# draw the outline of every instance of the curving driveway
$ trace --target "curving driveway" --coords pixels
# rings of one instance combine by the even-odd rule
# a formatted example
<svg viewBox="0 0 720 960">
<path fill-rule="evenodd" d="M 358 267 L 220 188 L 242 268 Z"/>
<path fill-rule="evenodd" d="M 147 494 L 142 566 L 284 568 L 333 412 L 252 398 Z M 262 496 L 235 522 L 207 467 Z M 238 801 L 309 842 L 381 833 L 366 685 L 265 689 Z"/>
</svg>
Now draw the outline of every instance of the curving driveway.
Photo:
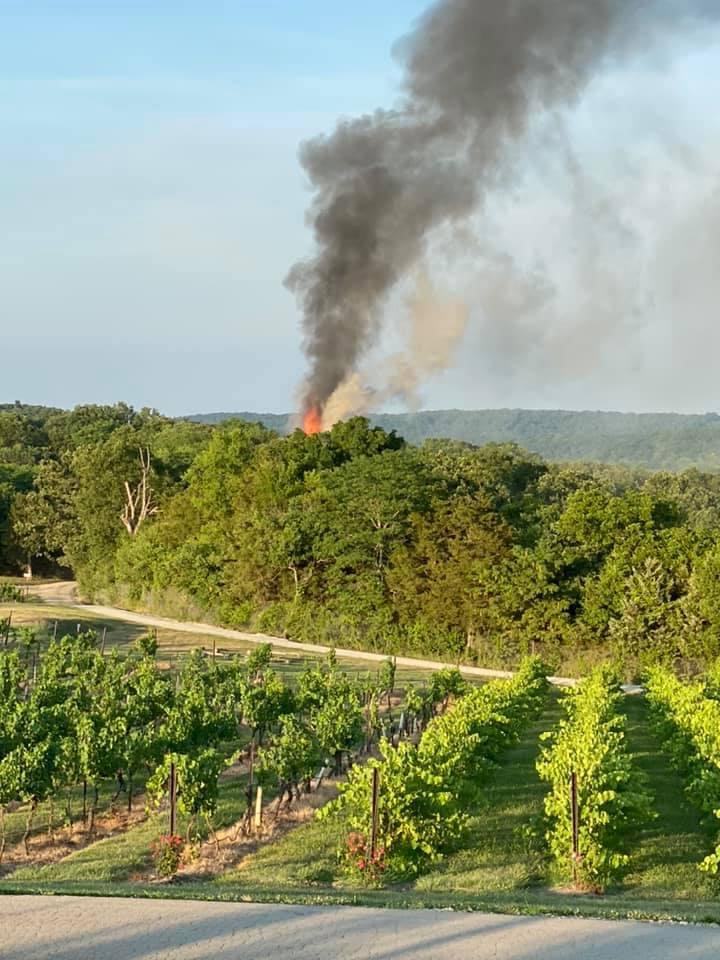
<svg viewBox="0 0 720 960">
<path fill-rule="evenodd" d="M 99 617 L 119 620 L 129 623 L 188 633 L 253 643 L 268 643 L 278 648 L 323 655 L 327 654 L 329 648 L 321 645 L 297 642 L 279 637 L 224 628 L 202 623 L 182 621 L 129 611 L 109 606 L 92 604 L 82 604 L 78 601 L 76 584 L 68 582 L 33 585 L 32 594 L 43 602 L 55 605 L 76 607 Z M 336 648 L 337 657 L 381 664 L 387 659 L 387 655 L 351 649 Z M 442 662 L 399 656 L 395 658 L 398 666 L 408 668 L 434 671 L 450 665 Z M 465 675 L 486 678 L 510 678 L 512 673 L 503 671 L 460 665 L 460 669 Z M 563 686 L 573 686 L 576 681 L 568 678 L 550 677 L 551 682 Z"/>
</svg>

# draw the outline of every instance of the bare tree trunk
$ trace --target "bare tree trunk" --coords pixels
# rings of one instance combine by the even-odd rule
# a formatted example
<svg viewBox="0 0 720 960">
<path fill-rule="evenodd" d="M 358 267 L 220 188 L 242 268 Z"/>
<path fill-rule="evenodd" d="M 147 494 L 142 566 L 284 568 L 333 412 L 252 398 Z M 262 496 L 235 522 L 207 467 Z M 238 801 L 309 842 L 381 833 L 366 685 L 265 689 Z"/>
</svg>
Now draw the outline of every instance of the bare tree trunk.
<svg viewBox="0 0 720 960">
<path fill-rule="evenodd" d="M 277 821 L 285 794 L 289 791 L 290 793 L 290 797 L 292 800 L 292 793 L 291 789 L 287 783 L 283 782 L 280 786 L 274 817 L 274 822 Z"/>
<path fill-rule="evenodd" d="M 158 512 L 158 508 L 154 501 L 154 492 L 150 484 L 151 456 L 149 448 L 139 447 L 140 480 L 135 488 L 131 487 L 129 480 L 124 483 L 126 502 L 120 516 L 121 522 L 130 536 L 135 536 L 146 519 Z"/>
<path fill-rule="evenodd" d="M 300 594 L 299 576 L 297 569 L 294 565 L 289 565 L 289 568 L 292 573 L 294 582 L 294 596 L 293 601 L 295 604 L 299 600 Z"/>
</svg>

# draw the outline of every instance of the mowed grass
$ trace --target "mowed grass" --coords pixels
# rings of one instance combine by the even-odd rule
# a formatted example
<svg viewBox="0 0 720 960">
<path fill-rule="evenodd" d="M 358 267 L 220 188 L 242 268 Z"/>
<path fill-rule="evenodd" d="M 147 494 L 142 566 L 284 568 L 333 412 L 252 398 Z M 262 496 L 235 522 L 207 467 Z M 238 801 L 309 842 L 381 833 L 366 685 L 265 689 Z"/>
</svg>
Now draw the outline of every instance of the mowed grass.
<svg viewBox="0 0 720 960">
<path fill-rule="evenodd" d="M 479 784 L 478 800 L 471 813 L 470 827 L 464 846 L 415 883 L 416 891 L 473 893 L 482 895 L 526 892 L 555 899 L 553 865 L 536 840 L 528 840 L 524 827 L 534 825 L 536 837 L 541 823 L 546 787 L 538 777 L 535 767 L 540 748 L 539 737 L 562 717 L 561 697 L 556 694 L 540 721 L 528 728 L 517 747 L 504 756 L 493 778 L 485 785 Z M 627 743 L 638 769 L 645 775 L 657 815 L 635 835 L 627 837 L 626 850 L 632 859 L 623 881 L 606 892 L 604 903 L 631 911 L 635 902 L 690 901 L 709 904 L 720 896 L 720 884 L 697 867 L 713 847 L 718 832 L 716 826 L 688 801 L 681 776 L 673 770 L 650 726 L 649 710 L 645 697 L 627 697 L 624 702 Z"/>
<path fill-rule="evenodd" d="M 704 816 L 689 801 L 685 792 L 683 778 L 672 766 L 650 724 L 649 707 L 644 697 L 628 697 L 623 704 L 627 722 L 627 741 L 637 766 L 646 776 L 649 790 L 653 795 L 657 819 L 647 824 L 629 850 L 631 858 L 630 869 L 624 880 L 622 894 L 628 898 L 672 898 L 702 901 L 720 896 L 720 884 L 696 866 L 713 850 L 718 836 L 718 820 Z"/>
<path fill-rule="evenodd" d="M 420 891 L 504 892 L 527 889 L 548 882 L 548 860 L 537 850 L 537 843 L 528 842 L 525 827 L 537 824 L 542 814 L 546 787 L 539 779 L 535 767 L 540 748 L 540 735 L 555 725 L 562 715 L 559 692 L 551 691 L 547 706 L 541 717 L 526 728 L 517 744 L 501 757 L 496 768 L 489 776 L 478 781 L 474 802 L 469 811 L 470 821 L 459 848 L 415 882 L 414 887 Z"/>
<path fill-rule="evenodd" d="M 73 635 L 85 631 L 95 632 L 107 651 L 116 649 L 122 654 L 127 653 L 134 642 L 152 629 L 157 634 L 159 663 L 169 668 L 176 668 L 191 651 L 201 648 L 210 658 L 214 651 L 219 665 L 237 655 L 245 655 L 258 647 L 257 643 L 238 639 L 186 632 L 178 629 L 150 628 L 116 619 L 98 616 L 82 608 L 36 603 L 0 604 L 0 619 L 12 612 L 12 625 L 37 628 L 41 651 L 53 636 Z M 324 655 L 282 648 L 274 648 L 272 666 L 292 685 L 303 671 L 323 660 Z M 380 665 L 350 658 L 338 658 L 338 667 L 351 676 L 376 675 Z M 398 667 L 396 677 L 397 686 L 425 683 L 431 676 L 433 671 L 411 668 Z"/>
<path fill-rule="evenodd" d="M 74 635 L 80 632 L 93 631 L 104 645 L 106 652 L 115 649 L 125 654 L 137 639 L 155 629 L 117 619 L 99 616 L 82 608 L 45 604 L 23 603 L 19 604 L 0 604 L 0 618 L 6 617 L 12 609 L 12 625 L 31 627 L 37 629 L 41 650 L 55 636 Z M 220 663 L 231 655 L 244 654 L 256 648 L 257 644 L 170 629 L 157 629 L 158 659 L 168 666 L 175 666 L 182 658 L 194 649 L 204 649 L 211 655 L 214 648 Z"/>
<path fill-rule="evenodd" d="M 339 818 L 320 819 L 316 816 L 306 823 L 296 827 L 247 857 L 240 866 L 218 877 L 216 883 L 220 885 L 238 883 L 249 889 L 256 888 L 281 887 L 285 888 L 330 887 L 337 883 L 343 884 L 343 878 L 338 858 L 338 851 L 342 845 L 348 829 Z"/>
</svg>

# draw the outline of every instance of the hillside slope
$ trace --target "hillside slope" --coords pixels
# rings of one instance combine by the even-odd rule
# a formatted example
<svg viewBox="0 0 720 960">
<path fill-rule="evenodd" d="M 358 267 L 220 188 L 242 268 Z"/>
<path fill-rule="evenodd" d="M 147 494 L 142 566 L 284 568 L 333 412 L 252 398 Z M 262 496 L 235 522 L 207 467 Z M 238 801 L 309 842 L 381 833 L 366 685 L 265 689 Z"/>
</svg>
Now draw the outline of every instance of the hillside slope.
<svg viewBox="0 0 720 960">
<path fill-rule="evenodd" d="M 454 410 L 425 411 L 403 414 L 378 414 L 370 417 L 372 422 L 388 430 L 394 429 L 411 443 L 419 444 L 429 438 L 447 438 L 481 445 L 492 442 L 513 442 L 550 460 L 561 461 L 588 461 L 629 464 L 655 470 L 681 470 L 693 467 L 705 470 L 720 470 L 720 415 L 712 413 L 702 415 L 660 414 L 642 414 L 582 411 L 501 409 L 476 411 Z M 290 415 L 241 412 L 198 415 L 188 418 L 196 421 L 214 423 L 233 417 L 260 422 L 279 432 L 286 432 Z"/>
</svg>

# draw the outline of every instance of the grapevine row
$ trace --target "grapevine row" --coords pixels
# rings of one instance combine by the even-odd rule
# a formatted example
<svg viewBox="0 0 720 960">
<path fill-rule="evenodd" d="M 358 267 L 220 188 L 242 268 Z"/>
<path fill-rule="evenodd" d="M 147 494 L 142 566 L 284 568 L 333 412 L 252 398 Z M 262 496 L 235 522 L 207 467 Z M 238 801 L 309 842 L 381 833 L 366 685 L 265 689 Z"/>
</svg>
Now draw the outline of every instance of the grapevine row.
<svg viewBox="0 0 720 960">
<path fill-rule="evenodd" d="M 717 671 L 709 676 L 707 684 L 682 682 L 666 668 L 656 667 L 648 673 L 646 688 L 658 730 L 675 765 L 686 773 L 688 778 L 687 790 L 692 799 L 706 812 L 720 816 L 720 702 L 718 698 Z M 716 849 L 702 861 L 700 868 L 714 875 L 720 874 L 720 842 Z"/>
<path fill-rule="evenodd" d="M 189 656 L 175 675 L 163 669 L 157 659 L 157 644 L 153 637 L 140 638 L 127 656 L 104 652 L 92 633 L 59 638 L 39 657 L 35 643 L 18 642 L 0 652 L 0 861 L 4 850 L 4 812 L 13 801 L 28 804 L 25 851 L 39 804 L 66 800 L 66 822 L 70 822 L 70 794 L 80 784 L 88 798 L 86 829 L 92 836 L 100 791 L 115 781 L 113 802 L 124 792 L 130 810 L 135 789 L 145 783 L 147 798 L 156 806 L 166 797 L 171 770 L 177 779 L 177 807 L 188 819 L 188 831 L 197 830 L 201 819 L 208 820 L 217 808 L 219 774 L 242 753 L 249 766 L 246 826 L 254 799 L 253 785 L 262 784 L 290 804 L 322 765 L 339 768 L 344 754 L 363 745 L 369 749 L 388 724 L 388 712 L 381 713 L 379 701 L 390 702 L 395 679 L 394 663 L 387 661 L 378 675 L 351 679 L 338 670 L 332 656 L 326 663 L 305 670 L 291 689 L 270 666 L 271 648 L 266 645 L 217 667 L 198 650 Z M 405 713 L 405 725 L 421 726 L 461 683 L 458 671 L 439 671 L 425 689 L 411 689 Z"/>
<path fill-rule="evenodd" d="M 547 691 L 546 671 L 538 658 L 528 658 L 512 680 L 494 682 L 464 693 L 447 712 L 430 721 L 417 747 L 408 741 L 395 748 L 386 739 L 380 743 L 380 758 L 351 770 L 347 783 L 341 786 L 341 796 L 322 811 L 323 816 L 343 815 L 350 830 L 346 859 L 348 869 L 377 879 L 377 873 L 386 871 L 393 876 L 414 875 L 457 843 L 467 822 L 467 798 L 504 748 L 514 743 L 525 724 L 539 712 Z M 378 769 L 380 788 L 373 825 L 373 771 Z M 368 837 L 377 836 L 377 849 L 368 850 Z"/>
<path fill-rule="evenodd" d="M 582 888 L 600 890 L 622 873 L 630 861 L 625 846 L 629 832 L 651 815 L 650 799 L 633 764 L 625 743 L 624 718 L 617 713 L 621 694 L 611 672 L 600 668 L 567 694 L 565 705 L 567 715 L 555 731 L 544 735 L 547 742 L 536 765 L 540 777 L 550 785 L 545 801 L 547 828 L 546 839 L 562 879 L 573 882 Z M 573 805 L 573 790 L 577 800 Z"/>
</svg>

